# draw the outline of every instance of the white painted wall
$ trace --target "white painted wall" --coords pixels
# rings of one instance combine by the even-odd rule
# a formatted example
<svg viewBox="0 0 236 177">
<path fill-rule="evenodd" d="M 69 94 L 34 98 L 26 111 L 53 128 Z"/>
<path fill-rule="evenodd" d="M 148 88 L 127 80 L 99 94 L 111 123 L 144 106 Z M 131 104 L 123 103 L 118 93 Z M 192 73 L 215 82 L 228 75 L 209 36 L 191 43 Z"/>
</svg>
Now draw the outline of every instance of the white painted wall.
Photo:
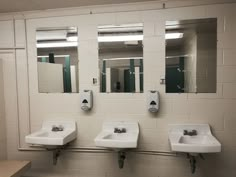
<svg viewBox="0 0 236 177">
<path fill-rule="evenodd" d="M 4 65 L 4 72 L 9 76 L 4 85 L 5 97 L 7 101 L 5 106 L 7 123 L 7 155 L 9 159 L 28 159 L 32 161 L 32 170 L 25 176 L 38 177 L 51 176 L 116 177 L 122 176 L 133 177 L 145 176 L 156 177 L 191 177 L 188 159 L 179 157 L 153 156 L 129 153 L 126 160 L 124 170 L 119 170 L 117 163 L 117 154 L 76 153 L 66 152 L 60 156 L 57 167 L 52 165 L 51 152 L 45 152 L 17 151 L 18 141 L 17 121 L 19 117 L 21 147 L 28 148 L 24 141 L 24 136 L 40 127 L 43 120 L 49 118 L 63 118 L 76 120 L 78 127 L 78 140 L 71 146 L 78 147 L 94 147 L 93 139 L 101 129 L 103 120 L 138 120 L 140 125 L 140 133 L 139 150 L 170 151 L 167 137 L 168 123 L 210 123 L 213 133 L 221 142 L 223 146 L 223 153 L 207 155 L 205 161 L 200 161 L 195 177 L 209 177 L 232 177 L 236 175 L 235 165 L 236 161 L 235 127 L 236 87 L 235 36 L 236 27 L 235 20 L 236 4 L 213 5 L 177 8 L 161 10 L 138 10 L 148 6 L 136 4 L 127 6 L 113 6 L 94 8 L 98 14 L 91 14 L 77 15 L 83 12 L 90 12 L 86 9 L 77 12 L 68 10 L 29 13 L 25 14 L 27 30 L 27 48 L 28 62 L 26 56 L 26 49 L 16 49 L 16 60 L 9 60 L 9 65 Z M 165 86 L 159 84 L 160 76 L 165 74 L 165 21 L 196 18 L 208 18 L 213 17 L 218 17 L 217 72 L 217 93 L 197 94 L 192 93 L 176 94 L 165 93 Z M 99 84 L 92 84 L 92 79 L 98 77 L 99 73 L 98 67 L 97 26 L 103 24 L 114 24 L 144 22 L 144 93 L 99 93 Z M 79 42 L 79 72 L 80 90 L 87 89 L 93 90 L 94 100 L 94 109 L 88 114 L 81 111 L 79 103 L 79 94 L 46 94 L 38 93 L 36 49 L 35 48 L 35 29 L 39 26 L 49 27 L 58 26 L 72 26 L 78 26 Z M 147 90 L 159 90 L 161 97 L 161 107 L 158 115 L 153 115 L 148 112 L 145 104 Z M 27 73 L 29 73 L 29 84 L 27 78 Z M 24 30 L 21 30 L 21 35 L 24 35 Z M 16 108 L 18 102 L 19 112 Z M 22 38 L 22 44 L 26 44 Z M 109 11 L 114 13 L 103 13 Z M 152 6 L 151 2 L 148 7 Z"/>
</svg>

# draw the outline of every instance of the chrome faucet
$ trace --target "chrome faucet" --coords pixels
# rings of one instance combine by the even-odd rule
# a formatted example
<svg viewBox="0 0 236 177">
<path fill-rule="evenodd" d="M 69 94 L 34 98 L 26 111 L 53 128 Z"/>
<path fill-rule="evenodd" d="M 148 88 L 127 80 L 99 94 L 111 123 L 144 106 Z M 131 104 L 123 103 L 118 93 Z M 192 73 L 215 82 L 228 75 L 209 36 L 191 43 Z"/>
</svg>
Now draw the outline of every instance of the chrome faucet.
<svg viewBox="0 0 236 177">
<path fill-rule="evenodd" d="M 197 134 L 197 130 L 193 130 L 189 131 L 188 130 L 184 130 L 183 135 L 194 136 L 198 135 Z"/>
<path fill-rule="evenodd" d="M 59 131 L 63 131 L 64 127 L 63 129 L 63 126 L 60 125 L 58 126 L 53 125 L 52 127 L 52 131 L 55 132 Z"/>
<path fill-rule="evenodd" d="M 118 127 L 114 128 L 114 133 L 126 133 L 126 128 L 116 128 Z"/>
</svg>

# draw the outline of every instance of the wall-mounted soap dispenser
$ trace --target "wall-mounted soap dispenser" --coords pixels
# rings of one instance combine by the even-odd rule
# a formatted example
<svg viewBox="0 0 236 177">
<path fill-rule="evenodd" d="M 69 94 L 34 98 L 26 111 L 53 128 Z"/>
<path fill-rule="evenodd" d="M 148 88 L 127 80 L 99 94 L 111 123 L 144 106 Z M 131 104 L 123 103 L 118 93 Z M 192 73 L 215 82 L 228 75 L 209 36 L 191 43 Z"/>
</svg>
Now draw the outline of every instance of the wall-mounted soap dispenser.
<svg viewBox="0 0 236 177">
<path fill-rule="evenodd" d="M 153 113 L 154 113 L 158 112 L 159 108 L 159 100 L 160 98 L 159 93 L 158 91 L 150 90 L 152 91 L 148 91 L 147 96 L 147 106 L 149 111 Z"/>
<path fill-rule="evenodd" d="M 91 110 L 93 106 L 93 98 L 92 91 L 90 90 L 85 90 L 81 93 L 80 94 L 80 99 L 81 109 L 85 111 Z"/>
</svg>

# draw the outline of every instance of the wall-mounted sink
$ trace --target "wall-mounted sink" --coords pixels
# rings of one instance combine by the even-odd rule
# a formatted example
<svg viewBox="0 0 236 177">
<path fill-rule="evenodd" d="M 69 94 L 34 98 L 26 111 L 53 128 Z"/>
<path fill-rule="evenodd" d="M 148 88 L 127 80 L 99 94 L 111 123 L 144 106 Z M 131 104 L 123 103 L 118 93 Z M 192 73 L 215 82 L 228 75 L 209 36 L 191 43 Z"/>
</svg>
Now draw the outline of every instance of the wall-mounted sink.
<svg viewBox="0 0 236 177">
<path fill-rule="evenodd" d="M 37 145 L 55 146 L 59 146 L 64 145 L 70 142 L 75 139 L 76 139 L 77 133 L 76 126 L 76 122 L 74 121 L 44 121 L 41 129 L 31 134 L 26 136 L 25 139 L 26 143 Z"/>
<path fill-rule="evenodd" d="M 95 139 L 95 145 L 101 147 L 120 149 L 132 148 L 136 148 L 137 146 L 139 133 L 139 129 L 138 122 L 134 121 L 106 121 L 108 122 L 104 122 L 102 130 L 97 136 Z"/>
<path fill-rule="evenodd" d="M 221 145 L 219 141 L 213 136 L 211 132 L 210 127 L 208 124 L 171 124 L 173 125 L 169 125 L 169 140 L 171 147 L 172 151 L 180 152 L 193 153 L 213 153 L 220 152 L 221 150 Z"/>
<path fill-rule="evenodd" d="M 95 145 L 99 147 L 111 148 L 118 152 L 118 160 L 119 168 L 123 168 L 125 159 L 126 159 L 126 149 L 133 148 L 137 148 L 139 133 L 139 129 L 138 122 L 136 121 L 107 121 L 103 123 L 102 131 L 98 134 L 94 141 L 95 141 Z"/>
</svg>

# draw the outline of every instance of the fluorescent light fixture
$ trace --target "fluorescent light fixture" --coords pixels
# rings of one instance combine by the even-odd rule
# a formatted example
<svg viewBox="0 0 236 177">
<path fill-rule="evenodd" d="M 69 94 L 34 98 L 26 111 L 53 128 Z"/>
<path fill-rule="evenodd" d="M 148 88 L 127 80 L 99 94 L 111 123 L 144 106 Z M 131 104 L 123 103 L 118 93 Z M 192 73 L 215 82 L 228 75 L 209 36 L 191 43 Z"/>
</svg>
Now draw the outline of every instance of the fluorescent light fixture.
<svg viewBox="0 0 236 177">
<path fill-rule="evenodd" d="M 143 40 L 143 35 L 127 35 L 123 36 L 98 36 L 98 42 L 115 42 L 130 41 L 134 41 Z"/>
<path fill-rule="evenodd" d="M 52 48 L 67 47 L 77 47 L 78 45 L 78 43 L 76 42 L 56 42 L 52 43 L 40 43 L 36 44 L 37 48 Z"/>
<path fill-rule="evenodd" d="M 109 25 L 99 26 L 98 28 L 98 32 L 119 32 L 123 31 L 126 32 L 139 31 L 143 31 L 143 25 L 142 23 L 139 23 L 135 24 L 131 24 L 115 25 Z"/>
<path fill-rule="evenodd" d="M 170 56 L 166 56 L 166 59 L 170 59 L 175 58 L 185 57 L 186 60 L 186 57 L 192 57 L 192 55 L 190 54 L 184 54 L 186 55 L 182 55 Z"/>
<path fill-rule="evenodd" d="M 165 35 L 165 39 L 174 39 L 183 38 L 183 33 L 166 33 Z"/>
<path fill-rule="evenodd" d="M 54 55 L 55 58 L 66 57 L 71 55 Z M 37 58 L 49 58 L 49 56 L 48 55 L 45 55 L 41 56 L 37 56 Z"/>
<path fill-rule="evenodd" d="M 121 60 L 128 60 L 132 59 L 136 60 L 143 59 L 142 57 L 126 57 L 124 58 L 109 58 L 103 59 L 101 60 L 108 61 Z"/>
<path fill-rule="evenodd" d="M 72 42 L 76 42 L 78 39 L 78 37 L 76 36 L 69 36 L 68 38 L 67 36 L 67 41 Z"/>
</svg>

